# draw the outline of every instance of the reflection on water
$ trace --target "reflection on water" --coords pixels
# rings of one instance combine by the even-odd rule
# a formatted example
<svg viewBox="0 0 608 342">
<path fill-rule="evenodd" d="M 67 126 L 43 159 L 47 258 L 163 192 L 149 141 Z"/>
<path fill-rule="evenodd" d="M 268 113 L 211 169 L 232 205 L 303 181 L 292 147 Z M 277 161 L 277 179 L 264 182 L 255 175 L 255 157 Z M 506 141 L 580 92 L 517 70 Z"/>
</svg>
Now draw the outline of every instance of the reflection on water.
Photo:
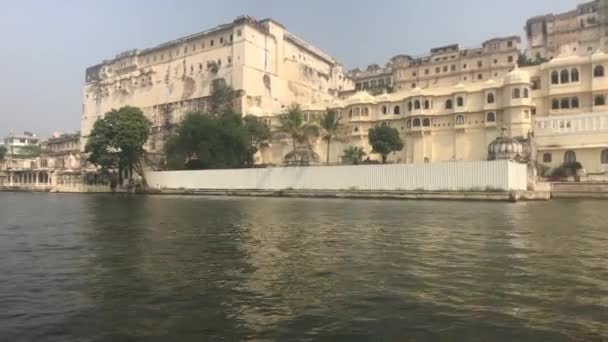
<svg viewBox="0 0 608 342">
<path fill-rule="evenodd" d="M 374 340 L 572 340 L 608 338 L 608 232 L 606 202 L 586 201 L 560 201 L 541 203 L 492 203 L 161 197 L 76 196 L 2 193 L 0 197 L 0 275 L 0 340 L 77 341 L 156 340 L 160 341 L 241 340 L 315 340 L 319 339 Z"/>
</svg>

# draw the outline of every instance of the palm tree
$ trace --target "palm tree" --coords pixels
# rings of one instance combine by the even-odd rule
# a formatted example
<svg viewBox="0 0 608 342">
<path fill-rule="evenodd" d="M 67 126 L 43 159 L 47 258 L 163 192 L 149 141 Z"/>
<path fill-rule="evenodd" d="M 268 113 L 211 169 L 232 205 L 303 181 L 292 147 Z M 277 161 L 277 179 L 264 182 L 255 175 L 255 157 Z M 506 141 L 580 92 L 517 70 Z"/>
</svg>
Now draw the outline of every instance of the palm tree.
<svg viewBox="0 0 608 342">
<path fill-rule="evenodd" d="M 363 148 L 354 146 L 350 146 L 344 150 L 343 153 L 342 158 L 342 162 L 346 164 L 357 165 L 361 163 L 363 158 L 366 154 Z"/>
<path fill-rule="evenodd" d="M 329 164 L 330 158 L 330 145 L 333 139 L 337 137 L 340 129 L 343 125 L 340 121 L 340 117 L 336 112 L 332 110 L 328 110 L 320 119 L 320 127 L 322 131 L 321 135 L 322 139 L 326 142 L 327 146 L 326 163 Z"/>
<path fill-rule="evenodd" d="M 279 128 L 280 131 L 286 134 L 291 138 L 292 142 L 293 151 L 296 151 L 296 143 L 307 143 L 309 138 L 318 136 L 318 126 L 312 123 L 304 122 L 303 115 L 299 106 L 300 105 L 292 105 L 279 119 L 280 123 Z"/>
</svg>

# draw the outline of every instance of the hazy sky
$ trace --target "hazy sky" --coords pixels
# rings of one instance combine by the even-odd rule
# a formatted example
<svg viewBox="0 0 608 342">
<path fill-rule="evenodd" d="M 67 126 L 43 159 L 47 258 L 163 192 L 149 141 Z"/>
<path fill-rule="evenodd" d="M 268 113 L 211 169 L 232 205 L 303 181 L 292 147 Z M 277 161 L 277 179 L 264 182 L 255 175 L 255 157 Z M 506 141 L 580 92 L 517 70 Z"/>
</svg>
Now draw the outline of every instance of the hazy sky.
<svg viewBox="0 0 608 342">
<path fill-rule="evenodd" d="M 472 47 L 491 37 L 515 34 L 524 36 L 523 28 L 527 18 L 536 15 L 573 9 L 579 0 L 517 0 L 505 1 L 483 0 L 270 0 L 53 0 L 0 0 L 0 131 L 0 135 L 27 130 L 46 136 L 54 132 L 79 130 L 82 90 L 85 69 L 126 50 L 149 47 L 189 34 L 205 30 L 244 14 L 260 18 L 271 17 L 282 23 L 291 31 L 340 60 L 346 68 L 363 67 L 372 63 L 384 64 L 389 58 L 399 53 L 416 54 L 426 53 L 431 47 L 454 43 Z"/>
</svg>

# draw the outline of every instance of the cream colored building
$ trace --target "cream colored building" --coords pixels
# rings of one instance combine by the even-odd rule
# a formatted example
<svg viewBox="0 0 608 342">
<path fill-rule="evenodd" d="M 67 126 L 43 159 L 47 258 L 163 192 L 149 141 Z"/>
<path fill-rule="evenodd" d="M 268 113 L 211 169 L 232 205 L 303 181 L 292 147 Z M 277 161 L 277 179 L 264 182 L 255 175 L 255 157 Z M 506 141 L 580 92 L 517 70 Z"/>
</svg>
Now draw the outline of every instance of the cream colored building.
<svg viewBox="0 0 608 342">
<path fill-rule="evenodd" d="M 542 57 L 550 59 L 562 53 L 590 53 L 599 49 L 606 50 L 608 46 L 608 34 L 606 30 L 608 22 L 608 0 L 595 0 L 577 5 L 576 9 L 562 13 L 542 15 L 530 18 L 526 23 L 525 29 L 528 43 L 527 52 L 528 57 L 533 58 Z"/>
<path fill-rule="evenodd" d="M 153 133 L 146 148 L 151 152 L 162 152 L 162 143 L 171 126 L 179 122 L 184 114 L 190 111 L 204 111 L 208 110 L 211 85 L 214 80 L 222 79 L 240 93 L 238 110 L 243 113 L 259 115 L 280 113 L 294 103 L 314 106 L 335 98 L 339 92 L 353 89 L 354 85 L 351 79 L 344 75 L 341 64 L 322 51 L 286 30 L 284 26 L 271 19 L 257 21 L 248 17 L 241 17 L 230 23 L 148 49 L 129 51 L 88 69 L 84 91 L 81 133 L 85 141 L 96 120 L 109 110 L 127 105 L 140 107 L 153 124 Z"/>
</svg>

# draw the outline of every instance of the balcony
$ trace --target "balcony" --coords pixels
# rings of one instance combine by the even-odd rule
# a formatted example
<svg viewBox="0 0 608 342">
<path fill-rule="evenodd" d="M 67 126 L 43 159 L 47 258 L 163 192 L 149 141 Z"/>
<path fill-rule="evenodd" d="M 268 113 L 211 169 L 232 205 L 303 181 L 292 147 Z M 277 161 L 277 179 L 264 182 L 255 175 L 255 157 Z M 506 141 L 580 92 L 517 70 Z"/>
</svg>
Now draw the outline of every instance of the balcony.
<svg viewBox="0 0 608 342">
<path fill-rule="evenodd" d="M 608 112 L 603 112 L 599 113 L 591 113 L 567 115 L 551 116 L 542 118 L 536 117 L 535 134 L 538 137 L 546 136 L 565 135 L 602 132 L 608 132 Z"/>
</svg>

